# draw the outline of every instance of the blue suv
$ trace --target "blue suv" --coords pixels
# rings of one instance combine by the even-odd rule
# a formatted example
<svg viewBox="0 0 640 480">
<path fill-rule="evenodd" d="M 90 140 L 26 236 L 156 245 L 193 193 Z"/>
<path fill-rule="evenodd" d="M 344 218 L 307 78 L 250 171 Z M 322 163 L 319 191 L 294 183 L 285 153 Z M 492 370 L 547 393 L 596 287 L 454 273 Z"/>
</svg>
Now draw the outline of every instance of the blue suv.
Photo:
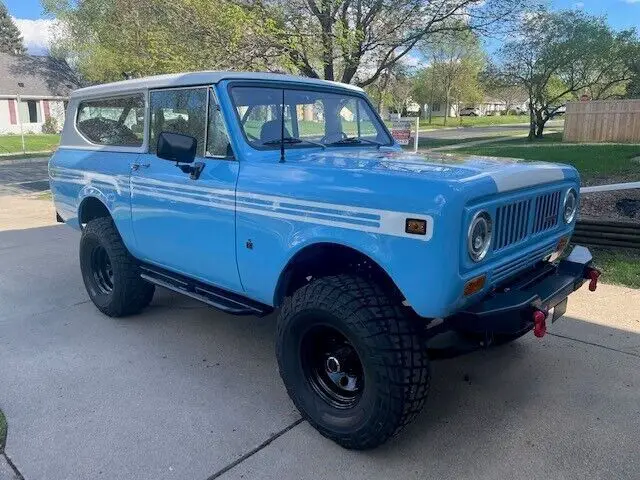
<svg viewBox="0 0 640 480">
<path fill-rule="evenodd" d="M 425 402 L 429 383 L 429 356 L 443 338 L 455 338 L 453 345 L 473 347 L 512 340 L 530 331 L 544 336 L 546 324 L 564 314 L 567 296 L 589 279 L 594 289 L 598 274 L 588 250 L 579 246 L 559 262 L 575 226 L 580 178 L 573 167 L 554 164 L 407 154 L 399 147 L 361 89 L 349 85 L 277 74 L 198 72 L 125 81 L 80 89 L 72 95 L 59 149 L 49 162 L 50 181 L 59 220 L 81 231 L 80 264 L 88 295 L 101 312 L 114 317 L 136 314 L 151 302 L 156 285 L 176 291 L 230 313 L 261 316 L 278 309 L 276 352 L 283 383 L 303 416 L 323 434 L 347 448 L 364 449 L 380 445 L 415 417 Z"/>
</svg>

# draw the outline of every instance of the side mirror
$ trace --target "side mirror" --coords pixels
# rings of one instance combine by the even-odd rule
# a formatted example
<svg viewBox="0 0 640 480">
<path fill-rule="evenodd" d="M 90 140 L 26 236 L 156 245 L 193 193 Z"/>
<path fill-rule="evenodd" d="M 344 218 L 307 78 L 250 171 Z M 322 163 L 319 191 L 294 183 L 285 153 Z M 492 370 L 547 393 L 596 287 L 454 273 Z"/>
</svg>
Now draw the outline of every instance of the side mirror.
<svg viewBox="0 0 640 480">
<path fill-rule="evenodd" d="M 158 139 L 157 150 L 157 155 L 159 158 L 180 163 L 193 163 L 196 155 L 197 147 L 197 140 L 192 136 L 168 132 L 161 132 Z"/>
</svg>

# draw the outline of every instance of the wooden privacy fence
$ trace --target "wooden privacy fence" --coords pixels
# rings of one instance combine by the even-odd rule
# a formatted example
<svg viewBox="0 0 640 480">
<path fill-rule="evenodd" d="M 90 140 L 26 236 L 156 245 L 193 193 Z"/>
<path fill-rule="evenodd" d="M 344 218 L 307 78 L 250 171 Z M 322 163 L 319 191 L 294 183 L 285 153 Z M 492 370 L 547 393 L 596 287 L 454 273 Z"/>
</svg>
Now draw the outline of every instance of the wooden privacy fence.
<svg viewBox="0 0 640 480">
<path fill-rule="evenodd" d="M 606 100 L 579 102 L 568 102 L 566 106 L 566 115 L 563 141 L 568 142 L 591 142 L 595 143 L 604 142 L 640 143 L 640 98 L 631 100 Z"/>
</svg>

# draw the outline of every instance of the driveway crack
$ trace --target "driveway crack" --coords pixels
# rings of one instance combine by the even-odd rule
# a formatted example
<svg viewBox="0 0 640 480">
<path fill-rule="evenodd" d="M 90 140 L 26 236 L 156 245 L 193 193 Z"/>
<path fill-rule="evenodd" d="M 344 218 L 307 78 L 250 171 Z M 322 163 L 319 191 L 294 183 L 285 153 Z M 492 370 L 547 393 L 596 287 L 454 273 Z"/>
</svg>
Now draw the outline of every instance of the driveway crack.
<svg viewBox="0 0 640 480">
<path fill-rule="evenodd" d="M 288 426 L 269 437 L 268 439 L 256 447 L 246 453 L 231 463 L 216 472 L 206 480 L 215 480 L 227 472 L 246 460 L 266 447 L 274 441 L 303 422 L 302 417 Z"/>
<path fill-rule="evenodd" d="M 570 340 L 589 345 L 620 353 L 638 358 L 640 358 L 640 354 L 635 353 L 622 350 L 587 341 L 563 335 L 548 332 L 548 336 L 549 335 L 565 339 Z"/>
<path fill-rule="evenodd" d="M 17 478 L 19 480 L 25 480 L 23 475 L 22 475 L 18 469 L 8 456 L 4 450 L 1 454 L 4 458 L 6 462 L 12 470 L 14 474 Z"/>
</svg>

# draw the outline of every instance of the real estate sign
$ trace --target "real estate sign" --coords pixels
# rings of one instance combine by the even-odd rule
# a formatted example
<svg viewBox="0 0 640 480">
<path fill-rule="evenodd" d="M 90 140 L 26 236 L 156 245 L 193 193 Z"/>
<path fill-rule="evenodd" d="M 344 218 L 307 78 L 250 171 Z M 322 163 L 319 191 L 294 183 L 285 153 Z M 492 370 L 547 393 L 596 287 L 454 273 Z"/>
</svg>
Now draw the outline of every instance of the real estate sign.
<svg viewBox="0 0 640 480">
<path fill-rule="evenodd" d="M 412 131 L 415 127 L 415 132 L 413 136 L 414 142 L 414 149 L 417 153 L 418 144 L 419 117 L 401 117 L 392 120 L 391 134 L 399 145 L 409 145 L 412 138 Z"/>
</svg>

